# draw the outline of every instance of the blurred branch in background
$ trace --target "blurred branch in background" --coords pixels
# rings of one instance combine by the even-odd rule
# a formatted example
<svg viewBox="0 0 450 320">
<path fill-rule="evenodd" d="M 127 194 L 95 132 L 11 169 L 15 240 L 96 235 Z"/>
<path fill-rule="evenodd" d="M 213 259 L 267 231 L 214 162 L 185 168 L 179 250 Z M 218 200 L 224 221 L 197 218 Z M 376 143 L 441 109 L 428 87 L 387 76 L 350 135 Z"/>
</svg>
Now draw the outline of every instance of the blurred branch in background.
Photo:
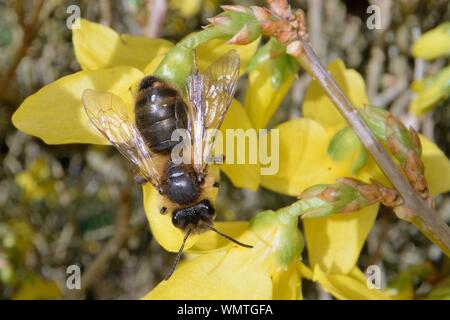
<svg viewBox="0 0 450 320">
<path fill-rule="evenodd" d="M 144 31 L 145 35 L 151 38 L 155 38 L 158 37 L 162 29 L 162 27 L 166 14 L 168 7 L 167 0 L 147 0 L 146 3 L 147 16 L 147 20 L 146 25 Z"/>
<path fill-rule="evenodd" d="M 99 2 L 101 18 L 101 23 L 107 26 L 111 26 L 112 19 L 111 4 L 110 0 L 100 0 Z"/>
<path fill-rule="evenodd" d="M 10 66 L 0 80 L 0 99 L 3 99 L 6 91 L 14 75 L 17 68 L 22 60 L 26 55 L 29 47 L 37 35 L 41 24 L 40 16 L 42 8 L 44 4 L 44 0 L 37 0 L 32 2 L 33 4 L 31 11 L 28 18 L 26 17 L 24 0 L 16 2 L 16 10 L 18 22 L 22 30 L 22 38 L 21 43 L 13 58 Z"/>
<path fill-rule="evenodd" d="M 132 230 L 129 225 L 131 213 L 132 212 L 130 194 L 126 187 L 121 191 L 120 200 L 117 212 L 114 227 L 113 237 L 108 241 L 102 250 L 89 265 L 83 273 L 81 280 L 81 289 L 66 293 L 68 297 L 74 299 L 80 299 L 84 297 L 87 290 L 89 290 L 93 284 L 101 279 L 102 275 L 111 259 L 117 256 L 118 252 L 123 246 L 129 235 Z"/>
</svg>

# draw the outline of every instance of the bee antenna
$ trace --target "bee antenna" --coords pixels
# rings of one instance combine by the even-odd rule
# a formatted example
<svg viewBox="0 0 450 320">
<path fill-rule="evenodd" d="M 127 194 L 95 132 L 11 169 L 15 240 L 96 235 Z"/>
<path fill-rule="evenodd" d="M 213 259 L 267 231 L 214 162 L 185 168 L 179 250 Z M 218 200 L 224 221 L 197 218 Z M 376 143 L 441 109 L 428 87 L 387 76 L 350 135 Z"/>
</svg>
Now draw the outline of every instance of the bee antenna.
<svg viewBox="0 0 450 320">
<path fill-rule="evenodd" d="M 169 280 L 169 279 L 172 275 L 174 273 L 175 269 L 179 262 L 184 249 L 185 244 L 192 230 L 192 228 L 189 228 L 184 238 L 181 246 L 178 252 L 172 267 L 169 273 L 166 277 L 165 280 Z"/>
<path fill-rule="evenodd" d="M 215 232 L 225 238 L 243 247 L 249 248 L 253 248 L 253 246 L 251 245 L 245 244 L 221 232 L 215 228 L 211 225 L 205 223 L 204 226 L 208 229 Z"/>
</svg>

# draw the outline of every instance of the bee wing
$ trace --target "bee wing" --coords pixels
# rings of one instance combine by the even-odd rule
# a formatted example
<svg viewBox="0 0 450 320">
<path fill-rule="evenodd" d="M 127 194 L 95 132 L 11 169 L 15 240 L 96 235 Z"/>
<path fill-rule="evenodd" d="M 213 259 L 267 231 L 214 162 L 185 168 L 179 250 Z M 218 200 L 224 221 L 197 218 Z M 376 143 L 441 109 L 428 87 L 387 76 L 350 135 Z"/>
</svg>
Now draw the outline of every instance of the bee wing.
<svg viewBox="0 0 450 320">
<path fill-rule="evenodd" d="M 187 87 L 187 92 L 189 100 L 189 119 L 191 136 L 194 152 L 194 167 L 198 173 L 206 169 L 206 165 L 205 160 L 209 158 L 211 149 L 214 141 L 216 131 L 206 129 L 219 129 L 233 98 L 236 88 L 239 76 L 240 64 L 240 57 L 236 50 L 231 50 L 211 64 L 202 74 L 194 73 L 188 78 Z"/>
<path fill-rule="evenodd" d="M 117 148 L 120 153 L 137 167 L 141 175 L 155 186 L 158 187 L 160 183 L 160 174 L 158 173 L 151 157 L 152 155 L 145 143 L 143 138 L 133 122 L 129 117 L 123 101 L 120 97 L 108 92 L 101 92 L 89 89 L 85 89 L 82 95 L 82 101 L 86 112 L 91 122 L 104 137 L 113 145 Z"/>
</svg>

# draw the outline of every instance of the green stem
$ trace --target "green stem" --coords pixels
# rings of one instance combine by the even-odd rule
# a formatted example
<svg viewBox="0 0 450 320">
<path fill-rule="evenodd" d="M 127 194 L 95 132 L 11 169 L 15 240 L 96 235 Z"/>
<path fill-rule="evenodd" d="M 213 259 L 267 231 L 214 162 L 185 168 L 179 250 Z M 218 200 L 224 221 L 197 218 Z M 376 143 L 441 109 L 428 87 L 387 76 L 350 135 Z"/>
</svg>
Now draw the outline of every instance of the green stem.
<svg viewBox="0 0 450 320">
<path fill-rule="evenodd" d="M 194 49 L 198 47 L 201 44 L 213 39 L 219 38 L 223 38 L 224 36 L 223 31 L 217 29 L 217 28 L 213 27 L 209 27 L 201 31 L 193 33 L 190 34 L 180 41 L 177 45 L 185 48 Z"/>
</svg>

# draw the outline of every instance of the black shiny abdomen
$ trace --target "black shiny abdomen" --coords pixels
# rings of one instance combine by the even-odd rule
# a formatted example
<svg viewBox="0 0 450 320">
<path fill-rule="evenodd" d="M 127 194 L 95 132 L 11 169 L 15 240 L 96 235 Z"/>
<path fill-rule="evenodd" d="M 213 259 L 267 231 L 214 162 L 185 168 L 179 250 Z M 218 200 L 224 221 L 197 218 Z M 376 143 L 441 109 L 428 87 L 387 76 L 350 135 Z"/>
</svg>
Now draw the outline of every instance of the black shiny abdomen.
<svg viewBox="0 0 450 320">
<path fill-rule="evenodd" d="M 195 172 L 190 168 L 182 164 L 178 165 L 170 162 L 167 168 L 166 173 L 166 179 L 164 187 L 164 192 L 169 199 L 175 203 L 185 205 L 193 203 L 200 195 L 200 186 L 197 180 Z"/>
<path fill-rule="evenodd" d="M 173 131 L 180 128 L 187 129 L 187 108 L 182 98 L 178 92 L 157 78 L 152 76 L 148 76 L 142 80 L 139 86 L 139 91 L 135 106 L 135 115 L 136 125 L 148 147 L 155 153 L 169 153 L 174 146 L 179 142 L 177 141 L 172 141 L 171 138 Z"/>
</svg>

